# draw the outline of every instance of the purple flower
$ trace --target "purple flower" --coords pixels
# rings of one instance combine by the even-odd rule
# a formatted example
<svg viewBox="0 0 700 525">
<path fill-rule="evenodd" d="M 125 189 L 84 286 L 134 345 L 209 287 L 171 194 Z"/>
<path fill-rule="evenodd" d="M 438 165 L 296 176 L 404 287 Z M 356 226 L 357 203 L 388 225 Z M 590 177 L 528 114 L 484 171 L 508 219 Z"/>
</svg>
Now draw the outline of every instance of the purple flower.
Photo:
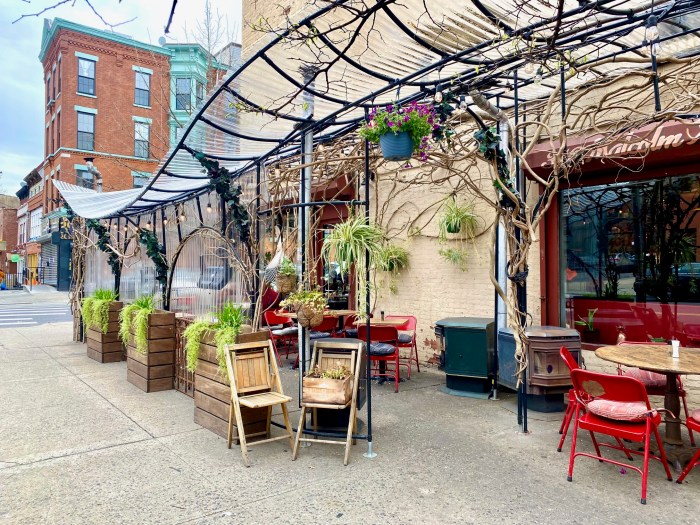
<svg viewBox="0 0 700 525">
<path fill-rule="evenodd" d="M 408 122 L 410 119 L 410 115 L 405 115 L 404 120 L 404 122 Z"/>
<path fill-rule="evenodd" d="M 391 121 L 387 121 L 388 128 L 389 126 L 390 128 L 394 126 L 394 122 Z"/>
<path fill-rule="evenodd" d="M 434 124 L 433 129 L 434 130 L 439 130 L 440 128 L 441 127 L 437 124 Z"/>
<path fill-rule="evenodd" d="M 390 105 L 388 105 L 386 109 L 388 112 L 392 112 L 394 107 L 391 103 Z"/>
</svg>

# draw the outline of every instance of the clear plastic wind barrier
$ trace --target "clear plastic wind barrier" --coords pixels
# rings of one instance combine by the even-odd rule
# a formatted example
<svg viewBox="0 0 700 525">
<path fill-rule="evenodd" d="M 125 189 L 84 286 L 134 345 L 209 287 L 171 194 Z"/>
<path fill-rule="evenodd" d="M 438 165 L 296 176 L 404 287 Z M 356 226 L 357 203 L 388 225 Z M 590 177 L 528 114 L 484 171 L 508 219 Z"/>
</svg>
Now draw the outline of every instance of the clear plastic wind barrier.
<svg viewBox="0 0 700 525">
<path fill-rule="evenodd" d="M 89 238 L 90 241 L 86 250 L 85 261 L 84 290 L 85 296 L 90 296 L 98 289 L 105 289 L 114 290 L 115 278 L 108 264 L 108 255 L 95 246 L 96 238 L 95 233 L 90 233 Z"/>
</svg>

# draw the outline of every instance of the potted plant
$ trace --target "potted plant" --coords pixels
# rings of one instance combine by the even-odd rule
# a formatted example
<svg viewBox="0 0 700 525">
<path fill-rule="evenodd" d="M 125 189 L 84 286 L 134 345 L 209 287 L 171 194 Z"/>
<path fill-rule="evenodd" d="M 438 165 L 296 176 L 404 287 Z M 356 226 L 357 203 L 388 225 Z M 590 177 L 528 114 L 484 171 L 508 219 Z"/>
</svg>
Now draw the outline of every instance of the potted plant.
<svg viewBox="0 0 700 525">
<path fill-rule="evenodd" d="M 173 387 L 175 355 L 175 313 L 155 309 L 155 300 L 153 296 L 142 296 L 133 303 L 125 306 L 120 313 L 120 323 L 119 334 L 121 339 L 127 347 L 127 381 L 147 392 L 168 390 Z"/>
<path fill-rule="evenodd" d="M 455 234 L 462 233 L 472 238 L 477 226 L 477 217 L 474 211 L 473 205 L 458 205 L 454 197 L 447 200 L 443 207 L 443 211 L 438 224 L 439 232 L 439 242 L 446 242 L 448 238 L 448 234 Z"/>
<path fill-rule="evenodd" d="M 409 257 L 409 253 L 407 249 L 401 246 L 396 245 L 392 243 L 387 243 L 381 248 L 377 262 L 377 266 L 380 270 L 394 274 L 398 274 L 398 272 L 408 266 Z"/>
<path fill-rule="evenodd" d="M 352 397 L 352 374 L 348 368 L 344 366 L 322 370 L 317 365 L 305 375 L 303 379 L 302 400 L 308 403 L 318 403 L 334 405 L 346 405 Z"/>
<path fill-rule="evenodd" d="M 368 121 L 361 126 L 359 133 L 361 137 L 373 143 L 379 143 L 382 151 L 383 156 L 386 160 L 399 161 L 409 160 L 414 152 L 419 152 L 421 160 L 427 160 L 428 138 L 434 131 L 440 128 L 439 119 L 432 104 L 420 104 L 414 101 L 406 106 L 390 105 L 382 109 L 374 109 L 369 115 Z"/>
<path fill-rule="evenodd" d="M 299 325 L 305 328 L 312 328 L 319 325 L 323 320 L 323 314 L 327 307 L 327 300 L 321 291 L 315 290 L 305 290 L 301 288 L 290 295 L 280 303 L 281 307 L 294 312 L 297 314 L 297 320 Z"/>
<path fill-rule="evenodd" d="M 594 328 L 594 317 L 598 309 L 595 309 L 588 309 L 588 313 L 587 320 L 580 316 L 579 315 L 579 320 L 575 321 L 575 325 L 586 327 L 581 333 L 582 341 L 589 343 L 598 343 L 600 340 L 600 330 Z"/>
<path fill-rule="evenodd" d="M 294 291 L 297 287 L 297 279 L 296 266 L 288 257 L 283 257 L 281 262 L 277 270 L 276 284 L 278 293 L 287 294 Z"/>
<path fill-rule="evenodd" d="M 116 291 L 104 289 L 97 289 L 92 296 L 84 298 L 81 303 L 81 313 L 86 331 L 87 353 L 89 357 L 102 363 L 122 361 L 123 347 L 118 336 L 118 316 L 123 304 L 117 300 Z"/>
</svg>

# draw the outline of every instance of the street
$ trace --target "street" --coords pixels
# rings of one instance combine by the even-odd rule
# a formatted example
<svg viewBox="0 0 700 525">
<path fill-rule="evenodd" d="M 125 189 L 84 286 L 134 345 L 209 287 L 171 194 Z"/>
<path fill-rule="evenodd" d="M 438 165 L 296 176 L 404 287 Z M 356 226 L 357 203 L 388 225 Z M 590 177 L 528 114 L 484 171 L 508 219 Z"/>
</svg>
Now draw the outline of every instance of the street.
<svg viewBox="0 0 700 525">
<path fill-rule="evenodd" d="M 44 304 L 22 303 L 18 302 L 13 304 L 0 304 L 0 327 L 6 328 L 15 327 L 26 325 L 34 325 L 50 323 L 70 321 L 72 319 L 70 308 L 65 302 L 59 303 L 48 303 Z"/>
</svg>

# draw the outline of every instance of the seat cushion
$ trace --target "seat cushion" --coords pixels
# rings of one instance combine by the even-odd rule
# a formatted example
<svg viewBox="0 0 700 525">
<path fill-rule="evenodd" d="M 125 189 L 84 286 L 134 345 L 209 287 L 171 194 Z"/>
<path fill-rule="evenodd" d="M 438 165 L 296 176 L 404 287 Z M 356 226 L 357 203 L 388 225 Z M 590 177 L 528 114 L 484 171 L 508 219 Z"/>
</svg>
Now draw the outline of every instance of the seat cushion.
<svg viewBox="0 0 700 525">
<path fill-rule="evenodd" d="M 650 411 L 644 402 L 628 402 L 614 401 L 606 399 L 595 399 L 587 404 L 587 409 L 592 413 L 600 417 L 620 421 L 639 421 L 644 420 L 646 416 Z M 652 416 L 656 416 L 656 410 L 651 410 Z"/>
<path fill-rule="evenodd" d="M 388 356 L 394 354 L 396 350 L 396 346 L 386 343 L 370 343 L 370 355 L 377 356 Z"/>
<path fill-rule="evenodd" d="M 664 374 L 643 370 L 636 368 L 629 368 L 624 370 L 624 375 L 635 378 L 644 384 L 645 387 L 650 388 L 663 388 L 666 384 L 666 377 Z"/>
<path fill-rule="evenodd" d="M 268 325 L 264 327 L 268 329 L 271 330 L 279 330 L 283 328 L 284 327 L 282 324 L 279 324 L 275 325 Z"/>
<path fill-rule="evenodd" d="M 406 333 L 399 333 L 398 336 L 398 342 L 402 344 L 407 344 L 412 343 L 413 339 L 413 338 L 412 334 Z"/>
<path fill-rule="evenodd" d="M 356 338 L 358 335 L 358 329 L 350 328 L 346 328 L 344 331 L 346 336 L 350 338 Z"/>
<path fill-rule="evenodd" d="M 696 422 L 700 423 L 700 409 L 694 409 L 690 414 L 690 418 L 694 419 Z"/>
<path fill-rule="evenodd" d="M 315 340 L 315 339 L 326 338 L 330 337 L 331 334 L 328 332 L 311 331 L 310 334 L 310 339 Z"/>
<path fill-rule="evenodd" d="M 297 328 L 292 327 L 288 327 L 286 328 L 272 330 L 272 334 L 276 336 L 288 336 L 297 334 L 298 332 Z"/>
</svg>

